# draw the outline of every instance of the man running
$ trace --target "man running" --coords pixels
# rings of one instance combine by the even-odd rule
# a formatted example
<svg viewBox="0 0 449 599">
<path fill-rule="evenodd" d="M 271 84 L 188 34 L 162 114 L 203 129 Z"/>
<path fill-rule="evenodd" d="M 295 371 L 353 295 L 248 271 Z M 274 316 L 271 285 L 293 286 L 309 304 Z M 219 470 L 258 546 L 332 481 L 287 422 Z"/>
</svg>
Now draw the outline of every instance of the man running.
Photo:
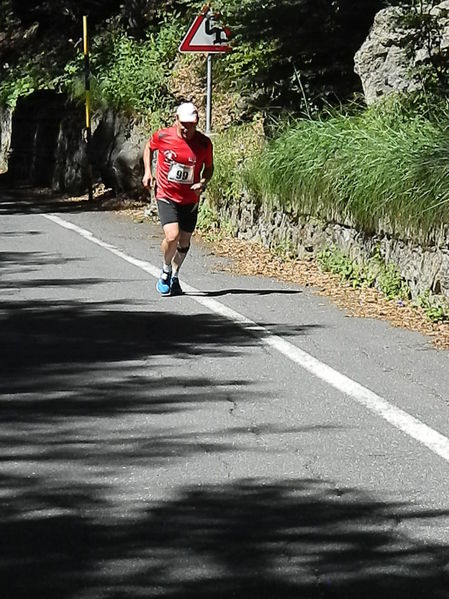
<svg viewBox="0 0 449 599">
<path fill-rule="evenodd" d="M 209 138 L 197 130 L 198 112 L 194 104 L 187 102 L 180 105 L 176 112 L 176 120 L 173 126 L 156 131 L 148 141 L 144 149 L 143 158 L 145 170 L 142 181 L 144 188 L 156 187 L 156 198 L 159 216 L 164 233 L 164 238 L 161 245 L 163 260 L 162 272 L 156 286 L 161 296 L 177 295 L 182 294 L 178 276 L 180 268 L 190 247 L 190 240 L 197 221 L 199 199 L 213 173 L 213 147 Z M 156 176 L 154 177 L 151 168 L 153 156 L 157 150 Z"/>
</svg>

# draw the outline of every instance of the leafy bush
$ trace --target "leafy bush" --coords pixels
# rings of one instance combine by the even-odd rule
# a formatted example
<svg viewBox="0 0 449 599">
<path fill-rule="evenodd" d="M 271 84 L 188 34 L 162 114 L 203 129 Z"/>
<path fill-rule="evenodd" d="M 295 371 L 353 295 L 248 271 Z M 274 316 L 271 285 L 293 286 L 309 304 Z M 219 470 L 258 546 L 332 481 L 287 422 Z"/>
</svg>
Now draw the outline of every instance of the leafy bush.
<svg viewBox="0 0 449 599">
<path fill-rule="evenodd" d="M 93 97 L 94 102 L 130 112 L 144 115 L 154 111 L 162 112 L 168 108 L 171 98 L 168 88 L 169 78 L 179 43 L 179 29 L 175 18 L 163 23 L 157 35 L 151 34 L 143 41 L 138 41 L 128 36 L 121 30 L 112 30 L 95 42 L 92 49 Z"/>
<path fill-rule="evenodd" d="M 9 107 L 14 108 L 19 97 L 28 95 L 37 90 L 44 89 L 55 89 L 55 86 L 48 71 L 40 61 L 40 56 L 36 56 L 32 58 L 25 57 L 15 65 L 11 66 L 6 63 L 3 65 L 4 73 L 3 79 L 0 83 L 0 104 Z"/>
<path fill-rule="evenodd" d="M 417 298 L 416 304 L 423 309 L 430 320 L 434 322 L 449 322 L 449 300 L 446 298 L 434 298 L 429 290 L 426 291 Z"/>
<path fill-rule="evenodd" d="M 6 106 L 11 108 L 15 107 L 17 100 L 20 96 L 27 96 L 35 90 L 35 81 L 30 72 L 22 72 L 15 67 L 0 84 L 0 105 Z"/>
</svg>

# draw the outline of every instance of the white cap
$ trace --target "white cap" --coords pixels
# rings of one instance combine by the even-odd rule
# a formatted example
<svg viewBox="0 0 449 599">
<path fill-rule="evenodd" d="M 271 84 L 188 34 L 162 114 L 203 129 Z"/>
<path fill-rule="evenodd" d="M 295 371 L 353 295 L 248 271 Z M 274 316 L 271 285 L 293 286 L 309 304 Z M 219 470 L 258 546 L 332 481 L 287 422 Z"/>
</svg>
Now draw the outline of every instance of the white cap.
<svg viewBox="0 0 449 599">
<path fill-rule="evenodd" d="M 181 104 L 177 109 L 176 114 L 180 122 L 198 122 L 198 111 L 194 104 L 190 102 L 186 102 Z"/>
</svg>

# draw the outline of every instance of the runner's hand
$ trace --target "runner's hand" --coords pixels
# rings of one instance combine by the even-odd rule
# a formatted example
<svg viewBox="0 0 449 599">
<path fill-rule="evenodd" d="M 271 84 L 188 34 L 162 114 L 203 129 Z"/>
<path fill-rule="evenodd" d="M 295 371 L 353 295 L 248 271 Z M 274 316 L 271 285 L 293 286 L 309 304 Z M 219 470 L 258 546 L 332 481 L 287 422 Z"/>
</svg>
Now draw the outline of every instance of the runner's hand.
<svg viewBox="0 0 449 599">
<path fill-rule="evenodd" d="M 142 179 L 142 183 L 143 187 L 150 190 L 154 189 L 155 185 L 156 182 L 154 177 L 150 175 L 144 175 Z"/>
<path fill-rule="evenodd" d="M 191 190 L 193 190 L 196 194 L 199 197 L 204 190 L 205 188 L 203 184 L 204 183 L 199 182 L 197 183 L 196 183 L 191 186 Z"/>
</svg>

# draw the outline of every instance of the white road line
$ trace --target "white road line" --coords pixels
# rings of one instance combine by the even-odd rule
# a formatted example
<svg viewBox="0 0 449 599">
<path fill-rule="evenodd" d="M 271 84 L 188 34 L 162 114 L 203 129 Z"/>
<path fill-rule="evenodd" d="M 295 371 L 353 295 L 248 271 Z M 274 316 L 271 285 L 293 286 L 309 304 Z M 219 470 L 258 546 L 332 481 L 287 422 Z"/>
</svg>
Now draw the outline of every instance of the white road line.
<svg viewBox="0 0 449 599">
<path fill-rule="evenodd" d="M 355 401 L 420 443 L 445 460 L 449 463 L 449 439 L 443 435 L 401 409 L 396 407 L 383 398 L 362 385 L 347 377 L 281 337 L 273 334 L 267 329 L 228 307 L 213 299 L 196 295 L 190 298 L 215 313 L 234 322 L 244 326 L 246 330 L 256 335 L 267 345 L 271 347 L 313 375 L 351 398 Z M 156 278 L 159 277 L 160 269 L 148 262 L 132 257 L 113 246 L 96 238 L 92 233 L 54 215 L 40 215 L 59 225 L 76 233 L 91 242 L 105 249 Z M 188 292 L 198 294 L 202 292 L 184 283 L 183 288 Z"/>
</svg>

